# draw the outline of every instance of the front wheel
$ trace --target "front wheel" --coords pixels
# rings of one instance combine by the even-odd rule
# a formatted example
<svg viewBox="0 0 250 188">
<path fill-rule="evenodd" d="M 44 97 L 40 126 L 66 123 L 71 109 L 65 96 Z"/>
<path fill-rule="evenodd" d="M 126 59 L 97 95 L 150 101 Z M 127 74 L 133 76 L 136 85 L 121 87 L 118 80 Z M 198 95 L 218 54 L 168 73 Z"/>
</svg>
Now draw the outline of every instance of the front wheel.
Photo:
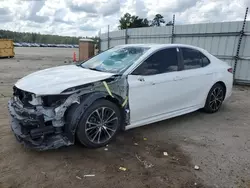
<svg viewBox="0 0 250 188">
<path fill-rule="evenodd" d="M 80 121 L 78 125 L 77 133 L 77 137 L 81 144 L 85 145 L 87 147 L 91 148 L 95 148 L 104 146 L 110 142 L 116 135 L 119 129 L 121 122 L 121 115 L 120 110 L 117 105 L 109 101 L 102 99 L 94 102 L 85 112 L 82 116 Z"/>
<path fill-rule="evenodd" d="M 208 113 L 212 113 L 217 112 L 220 108 L 224 99 L 225 94 L 225 90 L 223 86 L 220 84 L 218 83 L 214 85 L 210 90 L 207 97 L 204 109 L 204 111 Z"/>
</svg>

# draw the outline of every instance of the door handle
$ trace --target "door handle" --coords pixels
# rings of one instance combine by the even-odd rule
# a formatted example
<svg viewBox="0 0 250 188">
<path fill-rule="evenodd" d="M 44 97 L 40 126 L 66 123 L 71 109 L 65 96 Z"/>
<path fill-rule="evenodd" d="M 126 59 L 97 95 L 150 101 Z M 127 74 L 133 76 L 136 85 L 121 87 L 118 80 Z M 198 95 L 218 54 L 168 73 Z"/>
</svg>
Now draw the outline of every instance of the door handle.
<svg viewBox="0 0 250 188">
<path fill-rule="evenodd" d="M 142 82 L 144 82 L 145 81 L 143 77 L 139 77 L 138 80 Z"/>
<path fill-rule="evenodd" d="M 206 75 L 212 75 L 214 73 L 206 73 Z"/>
<path fill-rule="evenodd" d="M 174 79 L 175 81 L 180 80 L 182 80 L 182 77 L 178 76 L 174 77 Z"/>
</svg>

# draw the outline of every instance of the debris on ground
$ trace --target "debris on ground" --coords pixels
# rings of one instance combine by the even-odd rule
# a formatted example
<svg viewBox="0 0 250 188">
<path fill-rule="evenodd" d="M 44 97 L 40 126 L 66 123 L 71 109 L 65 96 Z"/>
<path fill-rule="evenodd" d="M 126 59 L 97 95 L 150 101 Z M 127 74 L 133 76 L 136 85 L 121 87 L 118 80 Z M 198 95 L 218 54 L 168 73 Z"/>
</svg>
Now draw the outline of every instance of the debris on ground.
<svg viewBox="0 0 250 188">
<path fill-rule="evenodd" d="M 199 166 L 195 165 L 194 168 L 195 170 L 199 170 L 201 168 Z"/>
<path fill-rule="evenodd" d="M 42 171 L 41 173 L 43 174 L 47 174 L 46 173 Z"/>
<path fill-rule="evenodd" d="M 134 145 L 138 146 L 138 143 L 134 143 Z"/>
<path fill-rule="evenodd" d="M 234 134 L 233 137 L 239 137 L 239 135 Z"/>
<path fill-rule="evenodd" d="M 84 177 L 94 177 L 96 175 L 94 174 L 86 174 L 88 175 L 84 175 Z"/>
<path fill-rule="evenodd" d="M 6 173 L 1 173 L 0 187 L 50 187 L 101 187 L 105 188 L 116 187 L 133 187 L 140 188 L 147 186 L 151 188 L 178 187 L 188 188 L 207 187 L 200 184 L 203 182 L 214 187 L 237 187 L 247 183 L 247 179 L 244 183 L 240 180 L 250 171 L 250 167 L 245 169 L 243 160 L 225 167 L 219 163 L 221 154 L 223 159 L 228 160 L 227 147 L 222 147 L 222 142 L 227 143 L 228 137 L 238 141 L 232 146 L 240 157 L 250 150 L 250 142 L 243 132 L 249 131 L 250 120 L 249 117 L 239 118 L 250 111 L 250 103 L 249 96 L 250 88 L 246 88 L 246 92 L 238 91 L 241 86 L 237 86 L 234 90 L 231 102 L 226 105 L 219 114 L 213 114 L 213 118 L 210 116 L 204 116 L 198 112 L 183 118 L 160 122 L 158 125 L 138 128 L 118 135 L 116 140 L 111 144 L 110 148 L 105 145 L 101 150 L 94 150 L 84 149 L 79 152 L 82 149 L 80 144 L 69 148 L 63 148 L 53 152 L 38 153 L 27 150 L 16 143 L 10 130 L 8 131 L 9 118 L 7 115 L 7 105 L 9 98 L 0 96 L 0 106 L 2 106 L 0 113 L 1 148 L 0 157 L 1 157 L 0 166 L 1 172 L 8 172 Z M 15 49 L 18 59 L 21 58 L 19 63 L 14 59 L 6 61 L 1 61 L 0 74 L 0 80 L 3 82 L 0 93 L 11 96 L 12 84 L 22 77 L 36 70 L 67 64 L 64 64 L 64 58 L 71 58 L 74 48 L 27 48 L 23 47 Z M 147 169 L 135 158 L 135 154 L 141 156 L 141 159 L 149 161 L 155 166 Z M 199 145 L 201 141 L 209 145 L 209 150 Z M 205 169 L 210 176 L 208 177 L 201 174 L 197 177 L 197 173 L 201 173 Z M 205 136 L 213 139 L 199 140 L 198 136 Z M 218 125 L 226 134 L 217 134 L 218 129 Z M 84 174 L 95 174 L 95 177 L 84 177 Z M 145 145 L 149 145 L 149 155 L 145 151 Z M 125 171 L 119 170 L 120 166 L 128 168 Z M 222 173 L 222 171 L 230 174 L 229 178 Z M 195 165 L 201 166 L 199 170 L 194 169 Z M 168 152 L 169 156 L 163 156 L 164 151 Z M 239 138 L 233 137 L 233 133 L 239 135 Z M 23 172 L 21 176 L 17 175 L 19 170 Z M 178 124 L 178 126 L 167 126 L 170 124 Z M 142 139 L 149 136 L 147 142 Z M 171 156 L 175 156 L 177 159 L 173 161 Z M 234 184 L 234 180 L 238 180 L 238 185 Z M 181 128 L 189 126 L 189 130 Z M 195 160 L 203 160 L 203 164 Z M 199 118 L 204 119 L 204 124 L 199 119 Z M 211 155 L 210 150 L 217 156 Z M 198 120 L 193 121 L 198 115 Z M 200 131 L 195 131 L 198 126 Z M 100 158 L 100 154 L 105 155 Z M 39 172 L 38 168 L 44 172 Z M 107 147 L 108 151 L 103 150 Z M 137 142 L 138 146 L 133 144 Z M 79 176 L 81 180 L 75 177 Z M 228 118 L 227 122 L 224 118 Z M 245 161 L 249 161 L 248 157 Z M 193 185 L 196 181 L 197 185 Z"/>
<path fill-rule="evenodd" d="M 164 157 L 165 156 L 168 156 L 168 153 L 167 152 L 163 152 Z"/>
<path fill-rule="evenodd" d="M 145 168 L 150 168 L 154 166 L 152 163 L 149 163 L 145 161 L 144 160 L 144 164 Z"/>
<path fill-rule="evenodd" d="M 142 163 L 143 163 L 145 168 L 150 168 L 154 166 L 152 163 L 146 161 L 141 159 L 140 156 L 139 157 L 136 153 L 136 158 Z"/>
<path fill-rule="evenodd" d="M 142 139 L 145 141 L 147 141 L 147 138 L 145 137 Z"/>
<path fill-rule="evenodd" d="M 125 171 L 128 170 L 124 167 L 119 167 L 119 170 Z"/>
<path fill-rule="evenodd" d="M 108 148 L 103 149 L 106 151 L 108 151 Z"/>
<path fill-rule="evenodd" d="M 75 177 L 80 180 L 82 179 L 82 178 L 78 176 Z"/>
</svg>

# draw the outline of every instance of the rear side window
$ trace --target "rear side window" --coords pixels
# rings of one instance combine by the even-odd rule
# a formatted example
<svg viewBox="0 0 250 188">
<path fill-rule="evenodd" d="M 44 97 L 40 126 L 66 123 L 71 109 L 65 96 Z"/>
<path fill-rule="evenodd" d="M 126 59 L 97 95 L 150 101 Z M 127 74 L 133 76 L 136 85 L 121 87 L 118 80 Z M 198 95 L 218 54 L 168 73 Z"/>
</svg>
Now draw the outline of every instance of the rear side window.
<svg viewBox="0 0 250 188">
<path fill-rule="evenodd" d="M 183 60 L 184 70 L 194 69 L 203 67 L 208 65 L 210 62 L 208 58 L 200 52 L 198 50 L 186 48 L 182 48 Z"/>
<path fill-rule="evenodd" d="M 153 75 L 165 73 L 170 72 L 178 71 L 178 65 L 177 52 L 176 48 L 167 48 L 169 49 L 164 49 L 156 52 L 153 54 L 147 59 L 138 67 L 135 70 L 132 74 L 135 75 Z"/>
<path fill-rule="evenodd" d="M 204 67 L 208 65 L 209 63 L 210 65 L 210 62 L 208 58 L 204 55 L 201 53 L 200 52 L 202 63 L 203 68 Z"/>
</svg>

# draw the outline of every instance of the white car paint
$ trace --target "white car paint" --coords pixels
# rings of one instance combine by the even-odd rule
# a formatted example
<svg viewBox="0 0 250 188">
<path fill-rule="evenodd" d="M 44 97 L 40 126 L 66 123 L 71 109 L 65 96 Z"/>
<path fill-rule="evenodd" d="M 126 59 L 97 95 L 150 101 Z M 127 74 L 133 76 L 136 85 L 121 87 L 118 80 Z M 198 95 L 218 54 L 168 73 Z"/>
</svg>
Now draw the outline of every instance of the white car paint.
<svg viewBox="0 0 250 188">
<path fill-rule="evenodd" d="M 185 114 L 204 107 L 207 96 L 209 91 L 214 84 L 219 81 L 225 83 L 227 91 L 225 98 L 226 99 L 231 95 L 232 91 L 233 75 L 227 71 L 230 66 L 210 54 L 205 50 L 194 46 L 179 44 L 133 44 L 120 46 L 138 46 L 147 47 L 151 48 L 129 67 L 123 74 L 128 77 L 129 91 L 130 125 L 126 126 L 126 129 L 128 129 L 144 125 Z M 105 72 L 95 71 L 78 67 L 74 65 L 67 65 L 43 70 L 31 74 L 21 79 L 16 83 L 16 87 L 39 95 L 58 94 L 68 88 L 93 82 L 105 79 L 110 77 L 115 74 Z M 172 47 L 184 47 L 196 49 L 204 54 L 211 62 L 208 66 L 201 68 L 180 71 L 172 72 L 149 76 L 130 75 L 147 57 L 159 50 Z M 144 80 L 143 82 L 139 80 Z"/>
<path fill-rule="evenodd" d="M 203 49 L 189 45 L 175 44 L 168 45 L 152 45 L 150 50 L 126 71 L 128 75 L 129 89 L 129 101 L 131 116 L 130 120 L 131 124 L 125 127 L 128 129 L 160 121 L 166 119 L 178 116 L 195 111 L 205 106 L 206 99 L 210 89 L 216 82 L 221 81 L 226 85 L 227 90 L 225 100 L 232 94 L 233 75 L 227 71 L 231 67 L 226 63 L 218 59 Z M 166 73 L 162 74 L 148 76 L 132 75 L 131 74 L 141 63 L 153 53 L 158 50 L 169 47 L 184 47 L 196 49 L 204 54 L 211 62 L 208 66 L 200 68 Z M 144 80 L 143 82 L 139 80 Z"/>
<path fill-rule="evenodd" d="M 170 112 L 177 110 L 183 103 L 186 98 L 185 93 L 177 92 L 182 88 L 182 84 L 181 80 L 174 79 L 180 74 L 177 72 L 170 72 L 172 73 L 167 73 L 159 75 L 146 76 L 142 76 L 130 75 L 128 77 L 129 87 L 129 100 L 131 115 L 131 119 L 130 117 L 131 124 L 148 119 L 152 116 L 153 117 Z M 144 79 L 144 82 L 140 81 L 140 79 Z"/>
<path fill-rule="evenodd" d="M 35 72 L 26 76 L 19 80 L 17 82 L 15 85 L 16 87 L 25 91 L 31 92 L 37 95 L 37 96 L 42 95 L 48 95 L 59 94 L 63 91 L 67 89 L 72 87 L 90 83 L 105 79 L 110 77 L 115 74 L 104 72 L 96 71 L 79 67 L 75 65 L 64 65 L 66 66 L 61 66 L 50 68 Z"/>
</svg>

